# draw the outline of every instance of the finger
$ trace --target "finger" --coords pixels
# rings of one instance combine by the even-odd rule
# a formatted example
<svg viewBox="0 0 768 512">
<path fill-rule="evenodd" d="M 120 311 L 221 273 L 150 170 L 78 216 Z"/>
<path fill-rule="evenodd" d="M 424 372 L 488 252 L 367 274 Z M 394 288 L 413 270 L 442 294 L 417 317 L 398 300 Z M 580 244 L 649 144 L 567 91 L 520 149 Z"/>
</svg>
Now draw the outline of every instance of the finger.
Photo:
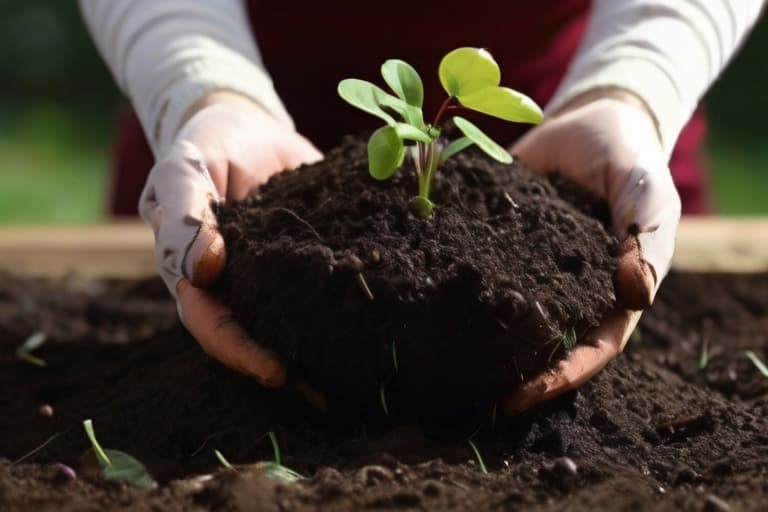
<svg viewBox="0 0 768 512">
<path fill-rule="evenodd" d="M 256 378 L 266 387 L 280 387 L 286 383 L 286 370 L 273 354 L 260 346 L 248 336 L 239 324 L 233 320 L 231 311 L 205 291 L 195 287 L 186 279 L 181 279 L 177 286 L 178 299 L 182 309 L 184 324 L 206 353 L 232 369 Z"/>
<path fill-rule="evenodd" d="M 537 404 L 554 398 L 568 391 L 577 389 L 600 371 L 605 365 L 622 351 L 640 316 L 640 312 L 621 311 L 610 314 L 598 328 L 591 334 L 589 343 L 579 345 L 571 351 L 565 360 L 561 361 L 554 370 L 543 373 L 525 384 L 503 400 L 501 404 L 502 410 L 507 414 L 513 414 L 524 411 Z"/>
<path fill-rule="evenodd" d="M 189 143 L 178 143 L 169 155 L 153 167 L 141 197 L 139 207 L 142 218 L 152 226 L 155 237 L 156 259 L 161 276 L 172 294 L 176 296 L 176 284 L 182 277 L 193 278 L 199 264 L 199 257 L 207 253 L 220 254 L 217 258 L 206 260 L 200 270 L 200 274 L 206 276 L 200 282 L 206 282 L 223 264 L 222 244 L 216 239 L 217 220 L 211 205 L 217 205 L 220 198 L 199 150 Z"/>
<path fill-rule="evenodd" d="M 628 174 L 626 179 L 614 192 L 611 200 L 615 234 L 623 241 L 617 277 L 618 295 L 627 299 L 626 308 L 645 308 L 651 304 L 659 285 L 669 270 L 675 246 L 675 239 L 681 213 L 680 199 L 662 155 L 654 155 L 650 152 L 644 152 L 638 158 L 637 163 Z"/>
</svg>

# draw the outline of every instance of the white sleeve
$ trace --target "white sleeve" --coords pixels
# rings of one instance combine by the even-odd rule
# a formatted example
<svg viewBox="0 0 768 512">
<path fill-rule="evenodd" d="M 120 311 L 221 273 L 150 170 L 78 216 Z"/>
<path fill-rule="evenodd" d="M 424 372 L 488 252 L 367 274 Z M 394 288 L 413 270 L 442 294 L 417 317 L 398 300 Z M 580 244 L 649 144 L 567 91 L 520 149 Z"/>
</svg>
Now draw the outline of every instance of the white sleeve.
<svg viewBox="0 0 768 512">
<path fill-rule="evenodd" d="M 190 106 L 208 92 L 216 90 L 232 90 L 253 98 L 277 119 L 292 127 L 292 121 L 282 104 L 264 67 L 249 25 L 243 0 L 79 0 L 84 17 L 98 48 L 120 87 L 132 103 L 155 155 L 163 155 L 171 143 L 183 116 Z"/>
<path fill-rule="evenodd" d="M 586 35 L 565 77 L 546 110 L 551 113 L 576 96 L 589 90 L 606 87 L 618 87 L 631 91 L 640 97 L 654 114 L 666 154 L 670 155 L 679 134 L 705 92 L 716 79 L 758 18 L 764 0 L 594 0 Z"/>
</svg>

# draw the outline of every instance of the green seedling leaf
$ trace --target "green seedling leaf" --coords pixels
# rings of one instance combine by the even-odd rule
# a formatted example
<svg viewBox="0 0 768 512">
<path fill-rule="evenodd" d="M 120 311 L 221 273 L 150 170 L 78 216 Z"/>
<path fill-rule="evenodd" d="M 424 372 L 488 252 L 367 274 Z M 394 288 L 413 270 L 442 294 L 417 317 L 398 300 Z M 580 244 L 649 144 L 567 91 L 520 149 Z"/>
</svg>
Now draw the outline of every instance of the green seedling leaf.
<svg viewBox="0 0 768 512">
<path fill-rule="evenodd" d="M 405 153 L 405 147 L 395 128 L 391 126 L 385 126 L 375 131 L 371 136 L 368 143 L 368 149 L 369 171 L 372 177 L 379 180 L 385 180 L 391 177 L 402 164 Z"/>
<path fill-rule="evenodd" d="M 142 463 L 127 453 L 117 450 L 107 449 L 103 449 L 96 438 L 93 426 L 91 419 L 86 419 L 83 423 L 86 433 L 92 445 L 103 474 L 107 479 L 119 482 L 123 482 L 141 488 L 148 489 L 157 487 L 157 483 L 153 480 Z"/>
<path fill-rule="evenodd" d="M 237 471 L 240 469 L 255 468 L 263 472 L 268 477 L 281 482 L 288 483 L 292 483 L 305 478 L 304 476 L 293 470 L 282 465 L 280 461 L 280 452 L 276 437 L 273 431 L 269 431 L 268 435 L 272 444 L 275 461 L 266 462 L 258 462 L 254 464 L 236 465 L 231 464 L 218 450 L 213 450 L 219 462 L 225 467 Z"/>
<path fill-rule="evenodd" d="M 412 200 L 417 210 L 423 218 L 427 218 L 431 217 L 434 209 L 436 205 L 429 199 L 425 197 L 421 196 L 415 196 Z"/>
<path fill-rule="evenodd" d="M 488 472 L 481 455 L 477 447 L 474 442 L 470 439 L 466 440 L 473 451 L 477 460 L 481 470 L 484 474 L 488 474 Z"/>
<path fill-rule="evenodd" d="M 396 123 L 395 119 L 380 107 L 385 103 L 393 100 L 402 101 L 387 93 L 374 84 L 363 80 L 355 79 L 344 79 L 338 85 L 338 94 L 346 101 L 352 105 L 385 121 L 388 125 L 392 126 Z"/>
<path fill-rule="evenodd" d="M 394 127 L 399 138 L 403 139 L 428 143 L 432 140 L 429 135 L 415 126 L 405 123 L 397 123 Z"/>
<path fill-rule="evenodd" d="M 494 87 L 480 89 L 468 94 L 459 95 L 458 99 L 462 106 L 489 115 L 513 122 L 524 122 L 538 124 L 543 120 L 542 110 L 531 98 L 515 90 L 505 87 Z"/>
<path fill-rule="evenodd" d="M 440 158 L 440 163 L 444 162 L 449 158 L 470 146 L 475 143 L 470 138 L 466 137 L 462 137 L 455 140 L 450 143 L 442 150 Z"/>
<path fill-rule="evenodd" d="M 423 86 L 421 78 L 415 69 L 409 64 L 401 60 L 395 59 L 389 59 L 383 64 L 381 70 L 382 75 L 385 81 L 394 92 L 403 100 L 408 104 L 418 108 L 422 108 L 423 100 Z"/>
<path fill-rule="evenodd" d="M 467 47 L 463 47 L 449 52 L 441 61 L 439 67 L 439 78 L 443 87 L 450 96 L 459 97 L 471 94 L 485 88 L 498 86 L 500 82 L 500 68 L 489 52 L 483 49 Z"/>
<path fill-rule="evenodd" d="M 41 346 L 47 339 L 47 335 L 42 332 L 36 332 L 26 339 L 24 343 L 16 349 L 16 354 L 17 358 L 33 365 L 41 367 L 45 367 L 48 363 L 41 358 L 33 355 L 32 352 Z"/>
<path fill-rule="evenodd" d="M 744 353 L 746 357 L 748 357 L 754 365 L 760 372 L 764 376 L 768 379 L 768 368 L 754 352 L 748 350 Z"/>
<path fill-rule="evenodd" d="M 502 163 L 508 164 L 513 161 L 512 156 L 503 148 L 496 143 L 476 126 L 466 119 L 459 116 L 454 116 L 453 120 L 456 125 L 464 134 L 468 138 L 472 141 L 490 157 Z"/>
<path fill-rule="evenodd" d="M 386 396 L 386 385 L 387 381 L 385 381 L 381 384 L 379 392 L 380 401 L 383 410 L 386 416 L 390 415 L 389 414 L 388 406 Z"/>
</svg>

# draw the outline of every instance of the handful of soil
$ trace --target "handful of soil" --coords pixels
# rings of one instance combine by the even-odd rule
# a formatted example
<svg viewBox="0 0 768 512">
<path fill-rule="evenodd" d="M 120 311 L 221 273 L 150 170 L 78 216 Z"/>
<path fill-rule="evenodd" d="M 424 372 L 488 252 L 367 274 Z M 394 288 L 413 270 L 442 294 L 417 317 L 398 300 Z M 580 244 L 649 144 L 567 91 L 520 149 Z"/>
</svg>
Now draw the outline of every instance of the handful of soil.
<svg viewBox="0 0 768 512">
<path fill-rule="evenodd" d="M 607 206 L 569 182 L 535 175 L 520 165 L 500 165 L 475 152 L 464 152 L 443 164 L 434 181 L 432 199 L 438 206 L 432 219 L 420 218 L 410 203 L 417 188 L 414 168 L 407 163 L 395 178 L 380 183 L 368 175 L 365 143 L 349 138 L 321 162 L 275 176 L 256 193 L 242 202 L 225 206 L 220 213 L 220 225 L 229 257 L 217 290 L 252 337 L 274 351 L 290 370 L 327 395 L 331 407 L 347 410 L 388 403 L 435 411 L 492 399 L 557 362 L 574 336 L 580 338 L 614 305 L 615 239 L 605 231 Z"/>
</svg>

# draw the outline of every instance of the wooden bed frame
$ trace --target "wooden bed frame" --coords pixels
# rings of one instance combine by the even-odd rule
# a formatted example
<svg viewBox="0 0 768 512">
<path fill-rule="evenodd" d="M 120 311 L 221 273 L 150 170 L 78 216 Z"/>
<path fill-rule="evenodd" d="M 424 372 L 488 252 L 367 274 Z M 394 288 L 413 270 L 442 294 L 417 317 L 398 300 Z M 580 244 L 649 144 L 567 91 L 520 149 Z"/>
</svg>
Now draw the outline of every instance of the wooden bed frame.
<svg viewBox="0 0 768 512">
<path fill-rule="evenodd" d="M 73 273 L 86 277 L 132 278 L 150 276 L 155 273 L 152 232 L 140 222 L 122 222 L 101 225 L 56 227 L 44 226 L 20 226 L 0 227 L 0 270 L 8 271 L 18 275 L 60 277 Z M 711 272 L 768 272 L 768 218 L 691 217 L 683 219 L 680 226 L 673 267 L 680 270 Z"/>
</svg>

